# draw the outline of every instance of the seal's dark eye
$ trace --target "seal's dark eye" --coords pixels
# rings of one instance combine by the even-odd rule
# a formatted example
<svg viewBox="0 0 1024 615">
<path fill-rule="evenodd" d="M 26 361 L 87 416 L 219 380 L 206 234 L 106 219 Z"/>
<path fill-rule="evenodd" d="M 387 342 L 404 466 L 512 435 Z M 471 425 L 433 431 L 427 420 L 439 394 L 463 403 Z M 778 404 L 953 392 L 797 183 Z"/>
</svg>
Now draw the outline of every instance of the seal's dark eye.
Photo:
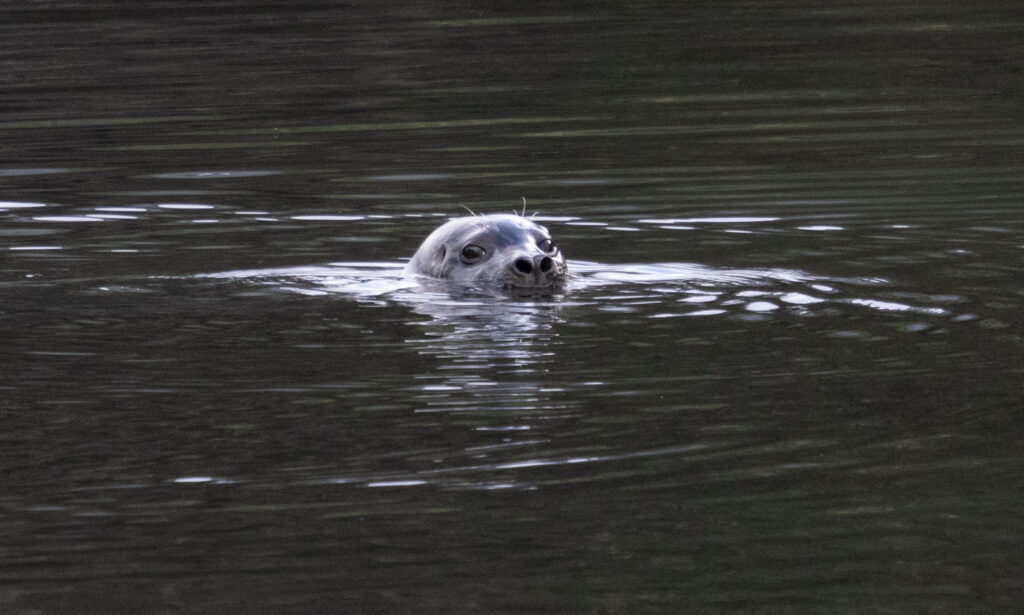
<svg viewBox="0 0 1024 615">
<path fill-rule="evenodd" d="M 469 244 L 461 249 L 461 256 L 464 261 L 471 262 L 481 259 L 486 253 L 485 249 L 475 244 Z"/>
<path fill-rule="evenodd" d="M 538 243 L 538 247 L 543 251 L 547 253 L 554 253 L 558 249 L 550 238 L 545 238 Z"/>
</svg>

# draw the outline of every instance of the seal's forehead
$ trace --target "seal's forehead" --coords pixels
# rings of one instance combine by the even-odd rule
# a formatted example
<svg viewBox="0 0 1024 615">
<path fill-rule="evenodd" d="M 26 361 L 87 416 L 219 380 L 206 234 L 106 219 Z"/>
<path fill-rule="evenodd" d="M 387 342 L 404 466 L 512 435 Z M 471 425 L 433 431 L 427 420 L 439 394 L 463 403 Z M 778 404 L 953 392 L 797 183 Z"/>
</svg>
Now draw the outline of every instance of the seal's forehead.
<svg viewBox="0 0 1024 615">
<path fill-rule="evenodd" d="M 519 216 L 503 214 L 493 214 L 484 216 L 458 218 L 450 221 L 445 225 L 447 233 L 446 240 L 459 243 L 466 242 L 486 242 L 498 247 L 521 244 L 525 242 L 532 242 L 539 238 L 547 235 L 546 229 L 529 220 Z"/>
<path fill-rule="evenodd" d="M 493 221 L 485 232 L 498 247 L 521 244 L 523 242 L 545 234 L 544 230 L 536 224 L 522 218 L 511 216 Z"/>
</svg>

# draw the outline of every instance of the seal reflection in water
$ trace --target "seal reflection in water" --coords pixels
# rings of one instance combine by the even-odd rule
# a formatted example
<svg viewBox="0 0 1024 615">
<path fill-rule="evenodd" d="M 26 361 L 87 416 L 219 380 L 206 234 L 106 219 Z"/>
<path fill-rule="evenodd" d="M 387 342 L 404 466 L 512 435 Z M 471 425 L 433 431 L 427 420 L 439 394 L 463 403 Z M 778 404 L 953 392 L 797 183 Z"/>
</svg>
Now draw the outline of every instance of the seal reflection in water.
<svg viewBox="0 0 1024 615">
<path fill-rule="evenodd" d="M 564 257 L 553 242 L 547 229 L 522 216 L 506 214 L 496 214 L 455 218 L 438 227 L 427 237 L 404 269 L 404 275 L 419 275 L 471 284 L 495 285 L 506 289 L 543 290 L 560 288 L 566 280 L 567 270 Z"/>
</svg>

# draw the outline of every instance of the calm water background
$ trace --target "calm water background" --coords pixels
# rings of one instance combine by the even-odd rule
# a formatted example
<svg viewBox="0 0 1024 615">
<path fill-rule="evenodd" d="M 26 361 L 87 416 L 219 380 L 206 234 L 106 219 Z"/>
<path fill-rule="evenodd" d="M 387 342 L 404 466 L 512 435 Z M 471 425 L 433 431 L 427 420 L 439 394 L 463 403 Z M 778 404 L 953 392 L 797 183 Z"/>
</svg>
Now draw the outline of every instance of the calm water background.
<svg viewBox="0 0 1024 615">
<path fill-rule="evenodd" d="M 250 3 L 210 2 L 30 2 L 0 7 L 0 610 L 6 613 L 668 613 L 1010 613 L 1024 606 L 1024 504 L 1021 451 L 1024 216 L 1024 13 L 1012 2 L 642 2 L 618 9 L 557 2 L 523 10 L 506 3 Z M 565 295 L 546 299 L 469 297 L 408 288 L 394 279 L 395 268 L 447 214 L 512 211 L 523 197 L 554 234 L 579 276 Z"/>
</svg>

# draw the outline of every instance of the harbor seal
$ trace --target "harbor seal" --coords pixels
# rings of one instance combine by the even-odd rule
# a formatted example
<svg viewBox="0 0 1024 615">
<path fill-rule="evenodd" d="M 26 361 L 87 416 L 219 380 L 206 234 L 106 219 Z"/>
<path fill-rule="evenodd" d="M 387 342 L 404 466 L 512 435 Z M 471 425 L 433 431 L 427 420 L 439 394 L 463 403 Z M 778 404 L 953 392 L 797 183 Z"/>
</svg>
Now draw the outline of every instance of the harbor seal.
<svg viewBox="0 0 1024 615">
<path fill-rule="evenodd" d="M 560 288 L 566 280 L 567 272 L 564 256 L 553 242 L 547 229 L 520 215 L 506 214 L 494 214 L 454 218 L 434 230 L 424 241 L 405 268 L 403 276 L 417 275 L 472 284 L 496 285 L 506 289 L 546 290 Z"/>
</svg>

